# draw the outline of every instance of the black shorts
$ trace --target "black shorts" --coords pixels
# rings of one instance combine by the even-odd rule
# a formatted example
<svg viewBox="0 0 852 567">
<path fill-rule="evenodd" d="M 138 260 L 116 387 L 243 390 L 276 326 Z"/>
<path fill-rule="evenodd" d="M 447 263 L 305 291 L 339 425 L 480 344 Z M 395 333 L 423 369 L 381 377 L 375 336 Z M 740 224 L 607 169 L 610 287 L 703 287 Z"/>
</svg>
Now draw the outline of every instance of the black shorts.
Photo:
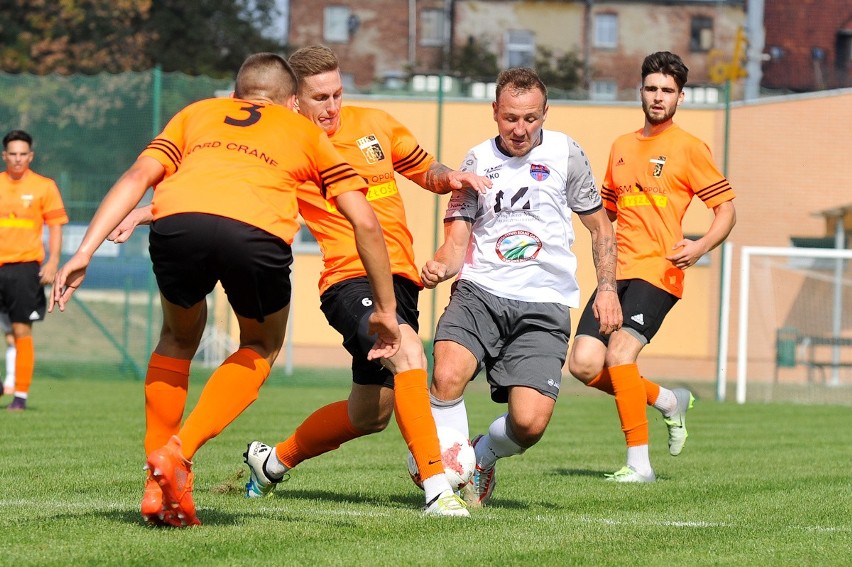
<svg viewBox="0 0 852 567">
<path fill-rule="evenodd" d="M 622 329 L 637 338 L 643 345 L 648 344 L 660 328 L 665 317 L 677 302 L 679 298 L 641 279 L 630 279 L 617 281 L 617 289 L 623 316 L 623 322 Z M 596 338 L 608 345 L 608 337 L 600 334 L 599 330 L 600 326 L 593 313 L 592 306 L 596 296 L 596 291 L 589 300 L 581 316 L 575 336 L 585 335 Z"/>
<path fill-rule="evenodd" d="M 199 213 L 182 213 L 161 218 L 153 223 L 149 235 L 149 249 L 154 271 L 160 291 L 168 301 L 187 309 L 203 300 L 214 288 L 217 282 L 221 283 L 231 306 L 239 316 L 263 321 L 264 317 L 276 312 L 289 305 L 291 293 L 290 273 L 293 260 L 291 247 L 280 238 L 252 225 L 224 217 Z"/>
<path fill-rule="evenodd" d="M 12 323 L 29 323 L 43 320 L 46 310 L 46 299 L 44 287 L 40 282 L 40 263 L 33 261 L 31 262 L 10 263 L 0 265 L 0 311 L 7 313 Z"/>
<path fill-rule="evenodd" d="M 352 356 L 352 370 L 353 382 L 362 385 L 383 385 L 393 388 L 393 374 L 376 360 L 367 360 L 367 354 L 377 338 L 367 333 L 369 316 L 373 311 L 373 294 L 367 277 L 358 277 L 339 282 L 328 288 L 321 296 L 321 308 L 329 324 L 343 336 L 343 345 Z M 407 278 L 394 274 L 393 280 L 397 306 L 397 318 L 400 324 L 407 324 L 413 328 L 416 333 L 419 329 L 418 318 L 419 314 L 418 307 L 419 286 Z"/>
</svg>

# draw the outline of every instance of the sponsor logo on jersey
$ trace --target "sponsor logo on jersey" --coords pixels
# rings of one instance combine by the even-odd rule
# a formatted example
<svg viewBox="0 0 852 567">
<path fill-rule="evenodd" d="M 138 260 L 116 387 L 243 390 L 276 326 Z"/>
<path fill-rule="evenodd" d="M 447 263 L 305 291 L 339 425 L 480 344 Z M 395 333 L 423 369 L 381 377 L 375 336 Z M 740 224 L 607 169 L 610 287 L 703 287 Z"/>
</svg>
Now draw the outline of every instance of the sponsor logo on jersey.
<svg viewBox="0 0 852 567">
<path fill-rule="evenodd" d="M 499 178 L 499 172 L 502 167 L 502 163 L 498 165 L 487 168 L 484 174 L 486 176 L 490 179 L 494 179 Z"/>
<path fill-rule="evenodd" d="M 660 157 L 650 159 L 650 163 L 652 164 L 652 175 L 658 178 L 662 176 L 663 168 L 666 162 L 667 158 L 666 156 L 658 156 Z"/>
<path fill-rule="evenodd" d="M 619 158 L 616 164 L 616 166 L 620 166 L 625 164 L 624 160 L 623 158 Z"/>
<path fill-rule="evenodd" d="M 501 236 L 497 241 L 495 250 L 499 258 L 505 262 L 516 263 L 529 261 L 536 258 L 542 247 L 542 240 L 534 234 L 524 230 L 516 230 Z"/>
<path fill-rule="evenodd" d="M 541 182 L 548 178 L 550 174 L 550 170 L 547 166 L 539 164 L 530 164 L 530 173 L 531 177 L 537 181 Z"/>
<path fill-rule="evenodd" d="M 384 159 L 385 155 L 376 136 L 371 134 L 358 139 L 356 142 L 363 155 L 369 164 L 374 164 Z"/>
</svg>

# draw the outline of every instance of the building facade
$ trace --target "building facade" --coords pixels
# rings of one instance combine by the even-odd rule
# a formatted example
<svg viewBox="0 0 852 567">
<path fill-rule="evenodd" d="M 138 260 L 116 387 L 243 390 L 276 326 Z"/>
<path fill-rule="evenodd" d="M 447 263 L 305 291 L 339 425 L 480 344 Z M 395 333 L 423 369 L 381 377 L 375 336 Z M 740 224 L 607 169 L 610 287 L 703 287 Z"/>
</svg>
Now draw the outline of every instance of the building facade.
<svg viewBox="0 0 852 567">
<path fill-rule="evenodd" d="M 765 42 L 762 86 L 766 89 L 800 92 L 839 88 L 852 87 L 852 3 L 848 0 L 772 0 L 764 3 Z"/>
</svg>

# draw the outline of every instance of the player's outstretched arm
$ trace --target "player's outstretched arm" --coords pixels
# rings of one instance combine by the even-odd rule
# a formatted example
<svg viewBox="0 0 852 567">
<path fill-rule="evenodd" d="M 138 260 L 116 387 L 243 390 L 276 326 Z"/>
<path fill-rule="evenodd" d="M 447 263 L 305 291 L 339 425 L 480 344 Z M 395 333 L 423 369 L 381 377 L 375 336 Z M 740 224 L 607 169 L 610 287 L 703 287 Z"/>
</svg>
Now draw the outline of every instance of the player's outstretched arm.
<svg viewBox="0 0 852 567">
<path fill-rule="evenodd" d="M 162 179 L 165 171 L 162 165 L 156 160 L 147 156 L 142 156 L 124 173 L 108 192 L 96 211 L 76 252 L 72 257 L 55 275 L 48 308 L 50 313 L 57 303 L 60 311 L 64 311 L 65 304 L 84 279 L 86 270 L 95 251 L 115 228 L 139 202 L 148 188 Z"/>
<path fill-rule="evenodd" d="M 107 239 L 118 244 L 126 242 L 132 234 L 136 226 L 141 225 L 147 225 L 151 223 L 153 219 L 152 210 L 152 205 L 149 204 L 132 210 L 107 237 Z"/>
<path fill-rule="evenodd" d="M 607 214 L 602 208 L 594 213 L 579 216 L 584 226 L 591 232 L 592 252 L 593 260 L 596 270 L 598 284 L 596 297 L 593 306 L 593 312 L 600 325 L 600 333 L 607 335 L 621 328 L 623 320 L 621 308 L 617 292 L 616 275 L 616 262 L 617 258 L 615 232 Z"/>
<path fill-rule="evenodd" d="M 385 358 L 391 356 L 397 352 L 401 343 L 401 336 L 396 314 L 396 302 L 389 260 L 382 230 L 373 210 L 362 193 L 358 191 L 350 191 L 337 196 L 336 204 L 341 213 L 348 219 L 354 229 L 357 250 L 367 273 L 372 288 L 374 301 L 374 311 L 370 317 L 370 334 L 377 334 L 377 340 L 368 355 L 368 359 Z"/>
<path fill-rule="evenodd" d="M 438 284 L 457 275 L 462 266 L 472 232 L 472 224 L 468 221 L 459 219 L 450 221 L 445 223 L 445 235 L 444 242 L 436 252 L 433 259 L 426 262 L 421 271 L 421 279 L 424 286 L 429 289 L 435 288 Z"/>
<path fill-rule="evenodd" d="M 413 175 L 410 179 L 422 187 L 436 194 L 445 194 L 463 188 L 471 188 L 482 194 L 486 192 L 492 185 L 491 179 L 473 173 L 454 170 L 436 161 L 432 163 L 426 172 Z"/>
</svg>

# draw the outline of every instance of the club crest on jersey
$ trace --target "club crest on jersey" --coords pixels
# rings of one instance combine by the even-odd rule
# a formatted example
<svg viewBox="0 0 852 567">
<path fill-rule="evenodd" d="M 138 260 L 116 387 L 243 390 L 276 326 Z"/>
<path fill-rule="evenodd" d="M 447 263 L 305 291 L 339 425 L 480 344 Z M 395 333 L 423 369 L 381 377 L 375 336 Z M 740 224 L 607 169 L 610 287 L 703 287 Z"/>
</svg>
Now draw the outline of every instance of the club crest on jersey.
<svg viewBox="0 0 852 567">
<path fill-rule="evenodd" d="M 652 175 L 657 178 L 661 177 L 662 171 L 663 173 L 663 168 L 666 162 L 667 158 L 666 156 L 658 156 L 660 157 L 649 159 L 652 167 Z"/>
<path fill-rule="evenodd" d="M 384 159 L 385 155 L 376 136 L 371 134 L 358 139 L 356 142 L 363 155 L 369 164 L 374 164 Z"/>
<path fill-rule="evenodd" d="M 539 164 L 530 164 L 530 174 L 532 178 L 539 182 L 543 181 L 549 177 L 550 173 L 549 169 L 547 166 Z"/>
<path fill-rule="evenodd" d="M 535 234 L 522 230 L 517 230 L 506 234 L 500 237 L 496 242 L 495 250 L 499 258 L 505 262 L 516 263 L 529 261 L 536 258 L 542 247 L 542 241 Z"/>
<path fill-rule="evenodd" d="M 30 208 L 33 202 L 34 198 L 32 194 L 22 194 L 21 197 L 21 201 L 24 208 Z"/>
</svg>

